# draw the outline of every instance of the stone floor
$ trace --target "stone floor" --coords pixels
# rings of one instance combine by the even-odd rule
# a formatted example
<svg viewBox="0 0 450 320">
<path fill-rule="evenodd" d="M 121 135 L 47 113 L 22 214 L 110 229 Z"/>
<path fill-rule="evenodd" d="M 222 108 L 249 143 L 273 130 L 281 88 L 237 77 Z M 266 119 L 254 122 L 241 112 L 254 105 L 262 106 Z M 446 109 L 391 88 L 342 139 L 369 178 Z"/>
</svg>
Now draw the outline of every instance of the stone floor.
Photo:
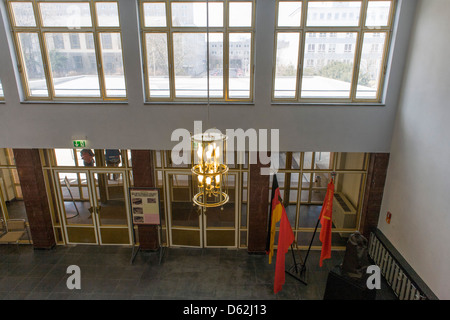
<svg viewBox="0 0 450 320">
<path fill-rule="evenodd" d="M 131 248 L 115 246 L 59 246 L 51 250 L 35 250 L 29 245 L 1 245 L 0 250 L 0 299 L 12 299 L 16 300 L 35 299 L 57 300 L 64 299 L 74 299 L 91 300 L 95 299 L 110 300 L 146 299 L 153 300 L 321 300 L 324 294 L 328 273 L 335 266 L 341 263 L 344 253 L 337 251 L 332 253 L 332 259 L 326 260 L 322 269 L 318 265 L 320 252 L 312 251 L 308 259 L 308 284 L 306 285 L 288 275 L 282 291 L 275 295 L 273 291 L 273 283 L 275 262 L 268 264 L 268 256 L 248 254 L 246 250 L 165 248 L 161 265 L 159 252 L 139 252 L 131 265 Z M 68 290 L 66 283 L 69 276 L 66 269 L 70 265 L 78 265 L 81 271 L 81 290 Z M 395 300 L 395 296 L 383 281 L 382 289 L 377 291 L 377 300 Z M 290 251 L 286 256 L 286 266 L 292 266 L 292 256 Z"/>
</svg>

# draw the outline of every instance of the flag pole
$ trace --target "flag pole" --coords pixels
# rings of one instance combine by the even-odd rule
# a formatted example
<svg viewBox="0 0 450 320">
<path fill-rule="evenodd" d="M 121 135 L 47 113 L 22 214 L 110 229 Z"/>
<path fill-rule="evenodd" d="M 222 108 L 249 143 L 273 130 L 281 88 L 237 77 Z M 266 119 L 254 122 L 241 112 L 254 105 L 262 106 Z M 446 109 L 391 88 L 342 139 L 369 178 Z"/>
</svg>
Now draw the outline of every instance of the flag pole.
<svg viewBox="0 0 450 320">
<path fill-rule="evenodd" d="M 292 256 L 293 254 L 294 265 L 287 271 L 285 272 L 287 273 L 298 280 L 306 285 L 307 285 L 306 276 L 306 264 L 312 245 L 313 241 L 319 225 L 320 220 L 320 216 L 318 220 L 317 220 L 315 228 L 311 239 L 309 245 L 305 258 L 305 259 L 302 264 L 301 262 L 301 267 L 299 271 L 296 265 L 300 265 L 296 263 L 295 256 L 294 254 L 292 244 L 291 246 Z M 332 172 L 331 174 L 331 178 L 333 182 L 334 183 L 336 172 Z M 294 268 L 295 272 L 292 271 Z"/>
</svg>

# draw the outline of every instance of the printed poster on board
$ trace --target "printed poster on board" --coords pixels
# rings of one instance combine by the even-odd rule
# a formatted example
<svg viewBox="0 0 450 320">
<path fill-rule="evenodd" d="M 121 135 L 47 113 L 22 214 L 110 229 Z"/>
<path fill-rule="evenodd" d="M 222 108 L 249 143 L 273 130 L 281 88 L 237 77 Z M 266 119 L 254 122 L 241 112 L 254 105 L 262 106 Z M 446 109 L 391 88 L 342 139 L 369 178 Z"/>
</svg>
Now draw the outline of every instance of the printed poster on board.
<svg viewBox="0 0 450 320">
<path fill-rule="evenodd" d="M 160 212 L 159 189 L 131 188 L 130 188 L 130 196 L 133 224 L 139 224 L 160 225 Z"/>
</svg>

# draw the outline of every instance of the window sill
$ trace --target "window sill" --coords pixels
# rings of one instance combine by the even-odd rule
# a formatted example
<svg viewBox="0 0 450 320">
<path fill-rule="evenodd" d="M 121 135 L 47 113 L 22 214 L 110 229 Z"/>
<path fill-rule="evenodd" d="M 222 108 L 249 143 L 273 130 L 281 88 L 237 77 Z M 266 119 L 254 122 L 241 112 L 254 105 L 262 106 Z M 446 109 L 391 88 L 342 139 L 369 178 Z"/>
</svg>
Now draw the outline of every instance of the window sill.
<svg viewBox="0 0 450 320">
<path fill-rule="evenodd" d="M 235 106 L 240 105 L 251 106 L 256 104 L 253 102 L 247 101 L 249 102 L 243 101 L 219 101 L 221 102 L 216 101 L 208 103 L 203 101 L 199 102 L 189 101 L 147 101 L 143 103 L 146 105 L 172 105 L 176 106 L 181 105 L 199 105 L 204 106 L 213 105 L 222 106 L 231 105 Z"/>
<path fill-rule="evenodd" d="M 298 107 L 305 106 L 324 106 L 351 107 L 385 107 L 386 105 L 385 103 L 381 103 L 359 102 L 347 102 L 349 103 L 341 102 L 281 102 L 277 101 L 277 102 L 272 101 L 271 104 L 273 106 L 300 106 Z"/>
<path fill-rule="evenodd" d="M 114 104 L 123 105 L 128 104 L 128 101 L 84 101 L 82 100 L 78 101 L 52 100 L 27 100 L 19 102 L 22 104 L 92 104 L 105 105 Z"/>
</svg>

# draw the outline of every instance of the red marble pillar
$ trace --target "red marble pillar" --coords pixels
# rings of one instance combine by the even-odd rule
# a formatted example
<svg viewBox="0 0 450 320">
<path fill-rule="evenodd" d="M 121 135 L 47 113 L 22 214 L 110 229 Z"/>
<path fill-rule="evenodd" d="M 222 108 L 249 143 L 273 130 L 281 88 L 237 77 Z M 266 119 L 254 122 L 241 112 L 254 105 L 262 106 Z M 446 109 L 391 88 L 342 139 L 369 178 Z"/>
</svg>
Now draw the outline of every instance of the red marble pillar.
<svg viewBox="0 0 450 320">
<path fill-rule="evenodd" d="M 266 245 L 269 198 L 269 191 L 270 175 L 261 175 L 261 168 L 268 167 L 270 166 L 261 164 L 258 157 L 258 160 L 256 164 L 250 164 L 250 177 L 249 182 L 250 182 L 248 202 L 249 208 L 248 233 L 248 253 L 265 253 Z"/>
<path fill-rule="evenodd" d="M 133 175 L 134 187 L 144 187 L 155 188 L 155 173 L 153 165 L 153 161 L 152 152 L 149 150 L 131 150 Z M 156 226 L 144 225 L 138 225 L 138 239 L 141 250 L 157 250 L 159 247 L 158 234 L 158 230 Z"/>
<path fill-rule="evenodd" d="M 368 171 L 365 192 L 363 202 L 361 215 L 360 232 L 368 239 L 370 235 L 370 232 L 375 230 L 377 228 L 384 190 L 389 160 L 389 153 L 372 153 L 369 158 Z"/>
<path fill-rule="evenodd" d="M 34 249 L 50 249 L 56 245 L 52 223 L 50 210 L 46 191 L 44 179 L 40 157 L 38 149 L 14 149 L 14 154 L 16 166 L 19 178 L 31 234 Z"/>
</svg>

